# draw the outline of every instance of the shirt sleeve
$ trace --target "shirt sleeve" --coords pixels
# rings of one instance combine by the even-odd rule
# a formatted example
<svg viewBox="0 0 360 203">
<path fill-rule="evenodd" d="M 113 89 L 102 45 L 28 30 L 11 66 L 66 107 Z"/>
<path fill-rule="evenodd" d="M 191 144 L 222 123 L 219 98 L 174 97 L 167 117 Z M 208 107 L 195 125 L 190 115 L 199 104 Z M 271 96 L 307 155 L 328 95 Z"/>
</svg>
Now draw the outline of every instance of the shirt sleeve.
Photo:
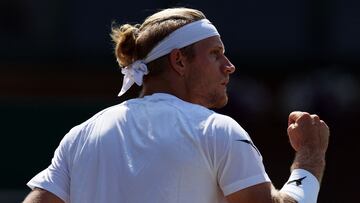
<svg viewBox="0 0 360 203">
<path fill-rule="evenodd" d="M 215 166 L 217 169 L 217 175 L 218 183 L 225 196 L 254 185 L 265 182 L 271 182 L 266 172 L 262 161 L 262 157 L 260 153 L 245 130 L 234 120 L 229 117 L 224 117 L 219 121 L 215 123 L 215 133 L 216 140 L 215 147 Z"/>
<path fill-rule="evenodd" d="M 70 198 L 69 194 L 70 188 L 70 183 L 69 164 L 70 166 L 69 157 L 69 151 L 70 145 L 74 143 L 72 140 L 78 132 L 78 128 L 75 127 L 64 137 L 55 151 L 53 158 L 49 167 L 39 173 L 30 180 L 27 184 L 31 189 L 40 188 L 48 191 L 60 198 L 66 203 L 70 202 Z"/>
</svg>

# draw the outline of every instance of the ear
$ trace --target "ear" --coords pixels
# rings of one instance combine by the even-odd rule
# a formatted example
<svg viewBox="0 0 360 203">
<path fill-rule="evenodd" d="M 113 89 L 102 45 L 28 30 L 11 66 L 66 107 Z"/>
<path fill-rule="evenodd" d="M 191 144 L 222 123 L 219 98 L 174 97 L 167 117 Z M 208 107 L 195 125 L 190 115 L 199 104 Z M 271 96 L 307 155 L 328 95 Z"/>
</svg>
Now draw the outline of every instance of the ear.
<svg viewBox="0 0 360 203">
<path fill-rule="evenodd" d="M 169 55 L 169 61 L 172 69 L 176 72 L 181 76 L 183 76 L 184 75 L 186 70 L 185 61 L 185 56 L 181 53 L 180 49 L 175 49 L 171 51 Z"/>
</svg>

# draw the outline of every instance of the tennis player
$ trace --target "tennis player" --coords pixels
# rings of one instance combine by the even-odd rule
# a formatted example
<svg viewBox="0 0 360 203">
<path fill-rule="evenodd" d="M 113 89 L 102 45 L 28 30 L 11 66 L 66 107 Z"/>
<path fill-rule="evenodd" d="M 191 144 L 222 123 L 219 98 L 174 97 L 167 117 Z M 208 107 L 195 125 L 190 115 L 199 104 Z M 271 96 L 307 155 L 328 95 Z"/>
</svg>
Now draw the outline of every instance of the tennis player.
<svg viewBox="0 0 360 203">
<path fill-rule="evenodd" d="M 28 181 L 28 186 L 33 189 L 25 199 L 24 203 L 199 203 L 316 203 L 325 165 L 325 154 L 328 144 L 329 130 L 326 124 L 318 116 L 303 112 L 293 112 L 289 115 L 288 132 L 290 142 L 296 153 L 291 169 L 289 179 L 280 190 L 275 189 L 265 170 L 260 153 L 245 130 L 232 118 L 216 113 L 209 109 L 223 107 L 228 101 L 226 88 L 229 82 L 229 76 L 235 71 L 235 67 L 224 54 L 225 49 L 217 29 L 200 11 L 187 8 L 173 8 L 160 11 L 150 16 L 140 25 L 131 25 L 127 24 L 113 28 L 111 35 L 116 45 L 115 54 L 124 75 L 123 85 L 119 95 L 123 94 L 135 83 L 142 86 L 141 96 L 103 110 L 85 122 L 71 129 L 65 136 L 56 150 L 50 166 Z"/>
</svg>

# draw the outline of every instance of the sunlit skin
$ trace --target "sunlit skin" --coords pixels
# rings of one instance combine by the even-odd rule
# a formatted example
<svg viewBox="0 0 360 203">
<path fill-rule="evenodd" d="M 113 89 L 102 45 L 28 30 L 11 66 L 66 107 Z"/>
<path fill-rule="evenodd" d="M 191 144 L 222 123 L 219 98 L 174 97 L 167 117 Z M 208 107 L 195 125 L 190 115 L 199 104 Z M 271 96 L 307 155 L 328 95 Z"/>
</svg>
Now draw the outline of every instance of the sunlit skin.
<svg viewBox="0 0 360 203">
<path fill-rule="evenodd" d="M 188 63 L 187 71 L 184 76 L 185 80 L 185 87 L 189 95 L 188 100 L 192 103 L 199 104 L 208 108 L 220 108 L 226 105 L 228 100 L 227 91 L 226 87 L 229 82 L 229 75 L 236 71 L 234 66 L 225 55 L 225 48 L 219 36 L 215 36 L 200 41 L 194 44 L 195 57 Z"/>
</svg>

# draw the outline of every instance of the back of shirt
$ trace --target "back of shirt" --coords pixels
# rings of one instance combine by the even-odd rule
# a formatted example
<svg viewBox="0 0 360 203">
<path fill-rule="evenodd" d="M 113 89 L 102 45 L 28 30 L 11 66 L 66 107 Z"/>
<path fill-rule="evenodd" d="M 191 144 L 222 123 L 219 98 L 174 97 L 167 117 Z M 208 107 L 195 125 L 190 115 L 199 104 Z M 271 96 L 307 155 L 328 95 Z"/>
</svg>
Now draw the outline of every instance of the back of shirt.
<svg viewBox="0 0 360 203">
<path fill-rule="evenodd" d="M 72 129 L 64 138 L 56 151 L 51 165 L 28 183 L 29 187 L 40 187 L 54 193 L 66 202 L 109 202 L 144 202 L 163 203 L 182 202 L 215 203 L 225 202 L 225 195 L 258 183 L 269 181 L 262 164 L 261 157 L 256 148 L 246 142 L 238 142 L 244 140 L 251 141 L 245 131 L 231 118 L 216 113 L 198 105 L 188 103 L 168 94 L 156 94 L 142 98 L 130 100 L 118 105 L 106 109 L 84 123 Z"/>
</svg>

